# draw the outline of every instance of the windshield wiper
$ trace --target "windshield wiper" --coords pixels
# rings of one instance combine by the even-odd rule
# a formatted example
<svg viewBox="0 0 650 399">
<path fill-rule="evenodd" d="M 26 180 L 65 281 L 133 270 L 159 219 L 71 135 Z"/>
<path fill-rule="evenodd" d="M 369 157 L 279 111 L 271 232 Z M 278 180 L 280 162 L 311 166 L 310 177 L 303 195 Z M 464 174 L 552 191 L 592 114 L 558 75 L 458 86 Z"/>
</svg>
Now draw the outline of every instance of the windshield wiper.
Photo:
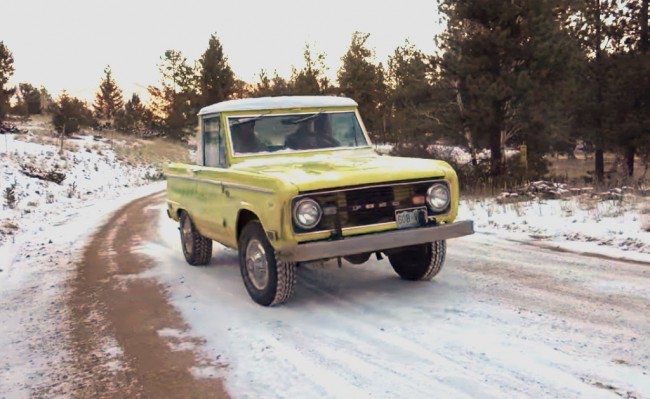
<svg viewBox="0 0 650 399">
<path fill-rule="evenodd" d="M 267 113 L 261 114 L 254 116 L 244 117 L 239 119 L 235 122 L 230 124 L 232 126 L 237 126 L 257 121 L 265 117 L 270 113 L 268 111 Z"/>
<path fill-rule="evenodd" d="M 303 118 L 292 121 L 290 122 L 293 124 L 295 124 L 302 123 L 315 118 L 323 114 L 324 112 L 325 111 L 320 111 L 320 112 L 307 116 Z"/>
</svg>

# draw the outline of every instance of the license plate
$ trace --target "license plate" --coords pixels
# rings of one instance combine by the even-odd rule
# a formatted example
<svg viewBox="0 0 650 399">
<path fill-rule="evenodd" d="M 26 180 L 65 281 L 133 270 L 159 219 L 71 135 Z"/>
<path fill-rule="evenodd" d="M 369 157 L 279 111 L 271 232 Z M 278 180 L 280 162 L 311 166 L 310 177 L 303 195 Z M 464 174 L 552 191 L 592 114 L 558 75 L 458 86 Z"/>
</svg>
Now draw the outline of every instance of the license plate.
<svg viewBox="0 0 650 399">
<path fill-rule="evenodd" d="M 416 227 L 424 225 L 426 221 L 427 214 L 425 206 L 420 208 L 415 208 L 403 210 L 399 210 L 395 211 L 395 215 L 397 226 L 400 229 Z"/>
</svg>

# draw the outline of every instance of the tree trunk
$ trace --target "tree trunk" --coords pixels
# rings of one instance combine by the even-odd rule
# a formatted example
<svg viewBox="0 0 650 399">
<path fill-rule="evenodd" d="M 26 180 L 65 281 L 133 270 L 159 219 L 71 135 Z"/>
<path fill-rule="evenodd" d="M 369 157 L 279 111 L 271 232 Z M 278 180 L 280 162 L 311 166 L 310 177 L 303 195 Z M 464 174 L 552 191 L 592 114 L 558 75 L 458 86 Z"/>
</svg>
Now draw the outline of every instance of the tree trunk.
<svg viewBox="0 0 650 399">
<path fill-rule="evenodd" d="M 642 0 L 642 6 L 640 14 L 641 21 L 640 44 L 640 49 L 642 54 L 646 54 L 648 50 L 649 45 L 650 45 L 649 41 L 648 24 L 648 16 L 649 0 Z"/>
<path fill-rule="evenodd" d="M 500 175 L 502 170 L 502 163 L 501 140 L 501 136 L 500 131 L 497 127 L 492 133 L 490 141 L 491 159 L 490 169 L 491 175 L 496 176 Z"/>
<path fill-rule="evenodd" d="M 471 164 L 474 168 L 478 166 L 477 153 L 475 148 L 473 144 L 471 132 L 470 128 L 468 126 L 464 126 L 464 135 L 467 141 L 470 154 L 471 158 Z"/>
<path fill-rule="evenodd" d="M 642 2 L 640 14 L 640 44 L 639 48 L 641 53 L 645 55 L 648 49 L 648 0 L 643 0 Z M 628 177 L 633 177 L 634 173 L 634 160 L 636 153 L 636 146 L 630 143 L 628 143 L 625 148 L 625 157 L 626 173 Z M 642 92 L 639 95 L 638 102 L 644 103 L 648 93 Z M 639 113 L 639 110 L 635 111 Z"/>
<path fill-rule="evenodd" d="M 603 101 L 602 84 L 603 73 L 602 60 L 602 52 L 601 48 L 602 38 L 601 23 L 600 0 L 596 0 L 596 35 L 595 39 L 596 69 L 597 97 L 597 103 L 598 111 L 596 117 L 596 129 L 595 150 L 595 177 L 598 182 L 602 182 L 604 178 L 604 158 L 603 143 L 604 139 L 603 135 L 602 110 Z"/>
<path fill-rule="evenodd" d="M 594 155 L 595 163 L 595 177 L 596 181 L 601 182 L 604 180 L 604 152 L 601 146 L 597 146 L 595 152 L 595 157 Z"/>
<path fill-rule="evenodd" d="M 64 148 L 64 142 L 66 130 L 66 125 L 64 122 L 62 129 L 61 136 L 60 149 L 59 153 L 62 154 L 63 154 Z"/>
<path fill-rule="evenodd" d="M 626 173 L 628 177 L 633 177 L 634 173 L 634 162 L 635 158 L 636 148 L 633 144 L 628 144 L 625 149 L 625 157 Z"/>
</svg>

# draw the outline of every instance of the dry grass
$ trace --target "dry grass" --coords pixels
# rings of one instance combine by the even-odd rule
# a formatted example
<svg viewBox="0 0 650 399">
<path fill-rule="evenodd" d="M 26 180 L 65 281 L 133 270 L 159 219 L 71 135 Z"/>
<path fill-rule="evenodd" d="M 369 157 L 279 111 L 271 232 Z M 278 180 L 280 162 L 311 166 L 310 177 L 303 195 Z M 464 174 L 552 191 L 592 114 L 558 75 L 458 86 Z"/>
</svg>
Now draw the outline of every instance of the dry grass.
<svg viewBox="0 0 650 399">
<path fill-rule="evenodd" d="M 4 221 L 0 221 L 0 235 L 11 235 L 15 233 L 19 228 L 19 226 L 16 222 L 9 220 L 2 220 Z"/>
<path fill-rule="evenodd" d="M 567 183 L 572 187 L 593 187 L 595 192 L 602 192 L 614 187 L 621 187 L 626 186 L 632 188 L 634 192 L 640 195 L 647 195 L 650 191 L 647 186 L 648 179 L 650 179 L 650 173 L 646 174 L 645 165 L 641 159 L 636 158 L 634 178 L 629 178 L 625 176 L 621 159 L 617 159 L 615 154 L 606 153 L 605 158 L 605 181 L 597 183 L 593 182 L 594 161 L 593 156 L 588 159 L 582 157 L 570 159 L 565 156 L 546 158 L 550 163 L 548 173 L 541 179 L 557 182 Z M 463 179 L 459 172 L 461 189 L 463 198 L 470 199 L 492 198 L 503 192 L 511 191 L 517 187 L 527 185 L 530 181 L 511 179 L 505 182 L 497 183 L 490 181 L 471 183 Z M 613 167 L 618 163 L 618 168 Z"/>
<path fill-rule="evenodd" d="M 85 128 L 82 134 L 91 134 L 101 137 L 102 143 L 85 144 L 82 148 L 71 139 L 66 139 L 63 149 L 73 152 L 84 151 L 97 153 L 101 155 L 106 148 L 112 148 L 119 160 L 131 165 L 152 165 L 161 171 L 163 165 L 169 162 L 177 162 L 192 163 L 188 147 L 184 144 L 160 138 L 148 140 L 141 139 L 126 135 L 110 130 L 105 130 L 101 132 L 94 132 Z M 20 140 L 40 144 L 60 146 L 60 139 L 55 134 L 51 124 L 51 117 L 46 115 L 32 115 L 29 120 L 20 123 L 20 128 L 28 130 L 28 134 L 15 136 Z"/>
<path fill-rule="evenodd" d="M 587 159 L 582 156 L 571 159 L 566 156 L 550 156 L 546 159 L 552 164 L 549 167 L 549 175 L 563 180 L 569 182 L 575 181 L 576 182 L 590 183 L 589 179 L 593 178 L 593 174 L 595 168 L 593 155 Z M 609 153 L 604 154 L 604 169 L 609 178 L 614 181 L 621 181 L 625 179 L 622 168 L 621 158 L 617 158 L 615 154 Z M 635 164 L 635 172 L 632 180 L 637 180 L 643 177 L 645 167 L 641 159 L 637 158 Z M 615 164 L 618 164 L 618 168 L 614 168 Z"/>
<path fill-rule="evenodd" d="M 177 162 L 190 163 L 192 162 L 188 148 L 184 144 L 160 138 L 148 140 L 139 139 L 127 136 L 116 134 L 113 140 L 113 148 L 118 159 L 130 165 L 153 165 L 160 168 L 165 164 L 171 162 Z"/>
<path fill-rule="evenodd" d="M 650 232 L 650 201 L 644 201 L 639 210 L 639 212 L 641 220 L 641 229 L 647 232 Z"/>
</svg>

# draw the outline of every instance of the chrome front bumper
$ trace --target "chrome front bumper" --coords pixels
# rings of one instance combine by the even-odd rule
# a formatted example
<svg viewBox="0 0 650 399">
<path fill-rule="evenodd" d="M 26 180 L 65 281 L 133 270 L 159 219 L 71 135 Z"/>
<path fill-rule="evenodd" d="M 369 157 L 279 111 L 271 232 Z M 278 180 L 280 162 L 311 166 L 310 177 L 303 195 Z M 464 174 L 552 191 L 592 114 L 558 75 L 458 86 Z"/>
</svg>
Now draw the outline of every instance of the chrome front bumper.
<svg viewBox="0 0 650 399">
<path fill-rule="evenodd" d="M 404 230 L 399 230 L 348 237 L 342 239 L 304 243 L 284 248 L 276 253 L 279 260 L 291 262 L 303 262 L 321 259 L 340 257 L 362 253 L 380 251 L 407 246 L 460 237 L 474 233 L 473 221 L 460 221 L 454 223 L 428 227 L 423 227 Z"/>
</svg>

